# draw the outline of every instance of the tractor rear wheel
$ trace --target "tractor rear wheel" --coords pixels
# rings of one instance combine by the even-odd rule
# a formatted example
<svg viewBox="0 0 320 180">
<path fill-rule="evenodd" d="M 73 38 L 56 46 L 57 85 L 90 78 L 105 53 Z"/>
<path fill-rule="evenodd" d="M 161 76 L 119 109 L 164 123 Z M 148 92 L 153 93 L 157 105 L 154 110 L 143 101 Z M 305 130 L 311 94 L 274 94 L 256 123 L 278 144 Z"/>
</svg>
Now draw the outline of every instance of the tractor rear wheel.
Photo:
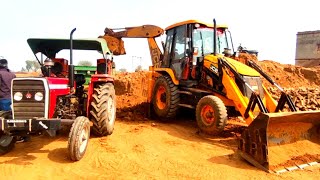
<svg viewBox="0 0 320 180">
<path fill-rule="evenodd" d="M 161 76 L 156 80 L 153 92 L 152 104 L 156 115 L 160 117 L 166 118 L 170 118 L 175 117 L 176 114 L 179 106 L 180 101 L 180 97 L 178 91 L 178 86 L 175 85 L 172 80 L 169 76 Z"/>
<path fill-rule="evenodd" d="M 92 96 L 91 109 L 90 113 L 92 116 L 91 120 L 93 124 L 92 130 L 95 135 L 100 136 L 105 136 L 110 135 L 113 133 L 116 116 L 116 102 L 115 91 L 114 87 L 112 83 L 104 83 L 106 84 L 101 84 L 96 87 Z"/>
<path fill-rule="evenodd" d="M 85 153 L 87 148 L 90 135 L 90 122 L 88 118 L 83 116 L 80 116 L 76 118 L 72 126 L 69 134 L 68 145 L 68 151 L 70 159 L 74 161 L 78 161 L 83 157 Z"/>
<path fill-rule="evenodd" d="M 16 137 L 11 136 L 4 134 L 1 130 L 0 133 L 0 155 L 6 154 L 7 153 L 13 149 L 15 145 L 16 139 Z M 0 111 L 0 117 L 7 119 L 8 119 L 12 118 L 11 111 Z"/>
<path fill-rule="evenodd" d="M 201 131 L 202 131 L 208 134 L 216 134 L 222 131 L 223 131 L 227 121 L 227 110 L 224 104 L 221 99 L 217 97 L 212 95 L 208 95 L 200 99 L 200 100 L 197 105 L 196 110 L 196 117 L 197 123 Z"/>
</svg>

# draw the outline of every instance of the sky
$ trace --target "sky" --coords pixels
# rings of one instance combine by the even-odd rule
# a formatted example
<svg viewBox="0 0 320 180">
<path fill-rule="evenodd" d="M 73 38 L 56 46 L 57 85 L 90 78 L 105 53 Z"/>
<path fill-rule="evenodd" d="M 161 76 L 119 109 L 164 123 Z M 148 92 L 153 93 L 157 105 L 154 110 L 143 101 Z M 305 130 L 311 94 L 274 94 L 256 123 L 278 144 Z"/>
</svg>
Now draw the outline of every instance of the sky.
<svg viewBox="0 0 320 180">
<path fill-rule="evenodd" d="M 231 32 L 235 48 L 240 44 L 245 47 L 259 51 L 259 60 L 272 60 L 286 64 L 294 64 L 297 32 L 304 31 L 320 30 L 320 14 L 317 0 L 291 1 L 269 0 L 265 1 L 245 0 L 163 0 L 159 1 L 149 0 L 53 0 L 1 0 L 0 19 L 0 55 L 7 59 L 11 70 L 17 71 L 24 67 L 26 60 L 36 59 L 27 43 L 27 38 L 69 38 L 70 31 L 76 26 L 77 30 L 74 34 L 74 38 L 95 38 L 103 34 L 105 27 L 117 28 L 152 24 L 164 28 L 174 23 L 191 19 L 196 19 L 210 23 L 214 17 L 218 24 L 227 24 Z M 139 64 L 145 69 L 151 64 L 151 60 L 146 39 L 125 39 L 126 56 L 114 57 L 117 69 L 124 68 L 132 72 Z M 90 60 L 94 65 L 96 57 L 92 58 L 79 52 L 75 53 L 75 64 L 81 60 Z M 67 60 L 69 55 L 62 54 Z"/>
</svg>

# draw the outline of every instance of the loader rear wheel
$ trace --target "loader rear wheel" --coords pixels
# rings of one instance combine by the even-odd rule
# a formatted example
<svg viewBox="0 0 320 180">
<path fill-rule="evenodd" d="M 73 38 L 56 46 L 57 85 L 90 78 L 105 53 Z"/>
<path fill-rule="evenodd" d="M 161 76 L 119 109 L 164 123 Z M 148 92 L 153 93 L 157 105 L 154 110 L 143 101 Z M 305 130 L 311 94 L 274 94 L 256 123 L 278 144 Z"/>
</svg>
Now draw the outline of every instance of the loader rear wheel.
<svg viewBox="0 0 320 180">
<path fill-rule="evenodd" d="M 224 128 L 226 124 L 227 118 L 227 111 L 225 106 L 221 99 L 217 97 L 212 95 L 208 95 L 200 99 L 200 100 L 197 105 L 196 110 L 196 117 L 197 123 L 201 131 L 208 134 L 216 134 L 222 131 Z"/>
<path fill-rule="evenodd" d="M 92 116 L 91 120 L 93 124 L 92 130 L 95 135 L 100 136 L 105 136 L 110 135 L 113 133 L 116 115 L 116 102 L 115 91 L 114 87 L 112 83 L 104 83 L 106 84 L 97 85 L 99 86 L 94 89 L 94 92 L 92 96 L 91 109 L 90 113 Z"/>
<path fill-rule="evenodd" d="M 90 135 L 90 122 L 88 118 L 83 116 L 81 116 L 76 118 L 73 124 L 69 134 L 68 145 L 68 151 L 70 159 L 74 161 L 79 161 L 84 155 L 86 151 Z"/>
<path fill-rule="evenodd" d="M 5 154 L 9 152 L 14 148 L 16 140 L 16 137 L 11 136 L 4 134 L 1 130 L 0 133 L 0 155 L 1 155 Z M 12 118 L 12 114 L 11 111 L 0 111 L 0 117 L 7 119 L 11 119 Z"/>
<path fill-rule="evenodd" d="M 153 92 L 153 96 L 152 103 L 155 114 L 160 117 L 167 118 L 171 118 L 175 116 L 179 106 L 180 98 L 178 91 L 178 87 L 174 84 L 169 76 L 161 76 L 156 80 L 155 85 Z"/>
</svg>

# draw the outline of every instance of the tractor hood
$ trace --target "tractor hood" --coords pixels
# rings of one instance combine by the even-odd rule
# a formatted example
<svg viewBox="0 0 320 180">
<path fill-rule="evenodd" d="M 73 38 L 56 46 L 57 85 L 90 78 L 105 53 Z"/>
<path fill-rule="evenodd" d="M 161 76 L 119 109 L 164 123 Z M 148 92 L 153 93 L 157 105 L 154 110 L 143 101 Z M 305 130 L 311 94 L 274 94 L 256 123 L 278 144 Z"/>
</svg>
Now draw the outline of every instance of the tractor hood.
<svg viewBox="0 0 320 180">
<path fill-rule="evenodd" d="M 34 54 L 36 54 L 40 52 L 50 58 L 55 58 L 56 54 L 60 51 L 64 49 L 70 49 L 70 39 L 41 39 L 31 38 L 27 40 L 27 41 L 30 47 Z M 96 50 L 102 53 L 105 59 L 107 54 L 111 54 L 110 50 L 108 48 L 107 44 L 105 40 L 101 38 L 98 38 L 94 39 L 74 39 L 73 42 L 73 49 L 80 50 Z"/>
<path fill-rule="evenodd" d="M 206 56 L 205 56 L 204 60 L 204 64 L 206 67 L 210 67 L 212 63 L 217 69 L 218 67 L 218 58 L 222 58 L 228 62 L 232 68 L 240 74 L 242 75 L 249 76 L 260 76 L 260 75 L 257 71 L 250 67 L 242 63 L 231 58 L 225 57 L 222 55 L 215 56 L 211 54 Z"/>
</svg>

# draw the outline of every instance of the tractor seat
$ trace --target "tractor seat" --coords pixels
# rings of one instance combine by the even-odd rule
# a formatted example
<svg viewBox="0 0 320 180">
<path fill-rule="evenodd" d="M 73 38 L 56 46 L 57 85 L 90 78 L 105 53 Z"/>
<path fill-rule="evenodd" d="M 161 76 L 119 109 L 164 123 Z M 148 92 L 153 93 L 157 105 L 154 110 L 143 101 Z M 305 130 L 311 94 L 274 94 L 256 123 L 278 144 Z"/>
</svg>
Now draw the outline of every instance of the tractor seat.
<svg viewBox="0 0 320 180">
<path fill-rule="evenodd" d="M 85 76 L 82 74 L 75 74 L 75 78 L 76 84 L 77 87 L 82 86 L 86 81 Z"/>
</svg>

